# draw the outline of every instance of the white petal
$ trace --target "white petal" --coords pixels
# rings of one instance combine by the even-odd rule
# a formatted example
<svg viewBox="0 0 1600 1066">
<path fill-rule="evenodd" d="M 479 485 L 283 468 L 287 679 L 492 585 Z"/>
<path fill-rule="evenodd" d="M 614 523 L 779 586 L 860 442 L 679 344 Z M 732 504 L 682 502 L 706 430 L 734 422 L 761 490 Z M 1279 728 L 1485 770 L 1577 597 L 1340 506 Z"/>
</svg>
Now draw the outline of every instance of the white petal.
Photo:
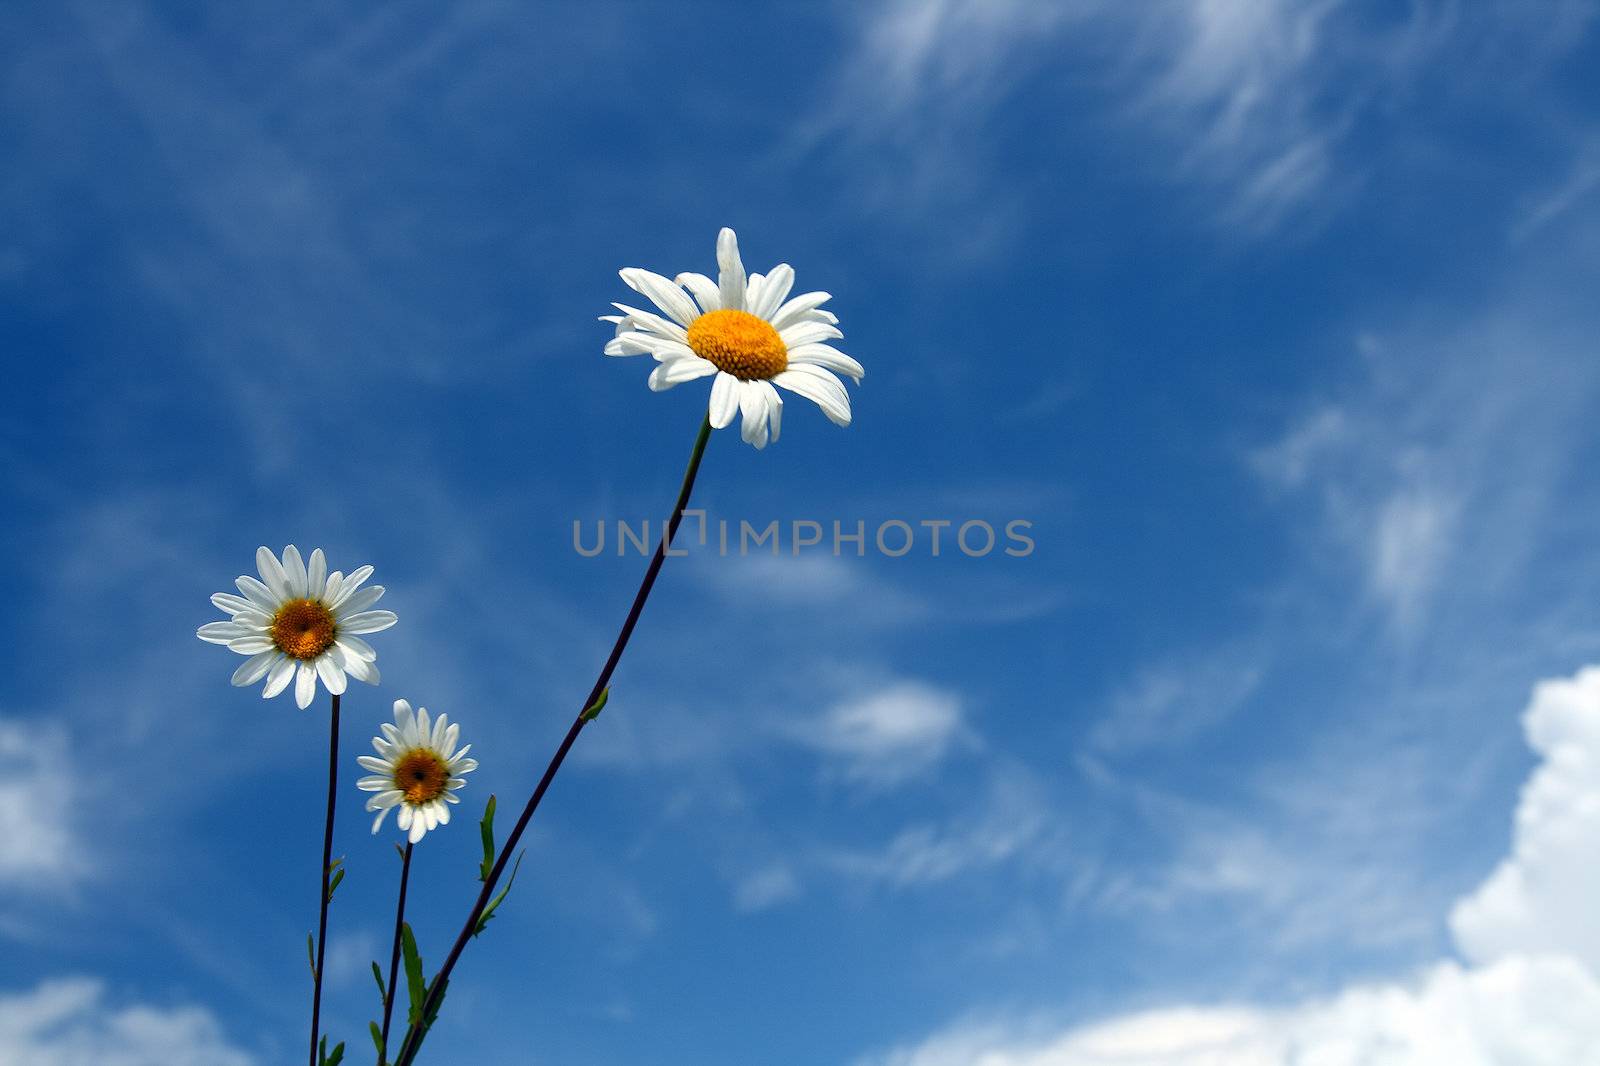
<svg viewBox="0 0 1600 1066">
<path fill-rule="evenodd" d="M 717 375 L 712 386 L 709 403 L 709 411 L 710 421 L 713 428 L 720 429 L 730 424 L 738 409 L 739 395 L 738 388 L 739 380 L 728 373 L 722 372 Z"/>
<path fill-rule="evenodd" d="M 211 602 L 219 609 L 233 616 L 241 611 L 254 609 L 251 600 L 225 593 L 216 593 L 211 598 Z"/>
<path fill-rule="evenodd" d="M 366 641 L 359 637 L 341 632 L 336 638 L 336 645 L 344 650 L 348 662 L 350 658 L 369 662 L 375 661 L 376 653 Z"/>
<path fill-rule="evenodd" d="M 227 646 L 232 650 L 241 654 L 252 655 L 272 649 L 274 645 L 271 639 L 264 634 L 253 633 L 229 641 Z"/>
<path fill-rule="evenodd" d="M 787 348 L 792 349 L 809 343 L 842 337 L 842 333 L 836 327 L 822 322 L 812 321 L 803 321 L 783 328 L 779 333 Z"/>
<path fill-rule="evenodd" d="M 285 656 L 274 662 L 270 670 L 262 694 L 264 699 L 275 697 L 285 689 L 295 674 L 296 660 Z"/>
<path fill-rule="evenodd" d="M 372 825 L 372 833 L 376 834 L 392 808 L 387 806 L 380 809 Z"/>
<path fill-rule="evenodd" d="M 444 803 L 436 801 L 435 805 L 433 808 L 438 825 L 445 825 L 449 823 L 450 819 L 450 814 L 448 808 Z"/>
<path fill-rule="evenodd" d="M 781 397 L 769 381 L 761 381 L 756 383 L 764 389 L 767 395 L 768 411 L 770 422 L 770 442 L 774 443 L 779 439 L 783 407 L 783 402 Z"/>
<path fill-rule="evenodd" d="M 334 571 L 327 575 L 325 586 L 318 596 L 324 604 L 332 604 L 336 594 L 341 590 L 344 577 L 341 571 Z"/>
<path fill-rule="evenodd" d="M 325 588 L 327 568 L 325 555 L 321 547 L 313 550 L 307 565 L 307 595 L 312 598 L 318 598 L 322 596 Z"/>
<path fill-rule="evenodd" d="M 746 275 L 740 256 L 734 231 L 730 228 L 723 228 L 719 233 L 717 243 L 717 258 L 719 266 L 719 288 L 722 307 L 728 309 L 743 310 L 746 282 Z"/>
<path fill-rule="evenodd" d="M 216 621 L 201 626 L 197 631 L 198 638 L 211 643 L 225 645 L 238 638 L 254 635 L 256 631 L 231 621 Z"/>
<path fill-rule="evenodd" d="M 411 827 L 415 814 L 415 809 L 411 806 L 403 804 L 399 806 L 397 813 L 397 822 L 400 829 L 407 830 Z"/>
<path fill-rule="evenodd" d="M 808 343 L 791 348 L 788 353 L 789 364 L 806 364 L 815 365 L 851 376 L 859 385 L 864 375 L 864 369 L 859 362 L 829 345 L 821 343 Z"/>
<path fill-rule="evenodd" d="M 374 663 L 352 655 L 347 651 L 345 656 L 344 667 L 349 675 L 367 684 L 376 685 L 379 681 L 379 672 Z M 349 640 L 349 637 L 341 637 L 342 640 Z"/>
<path fill-rule="evenodd" d="M 618 272 L 628 286 L 646 296 L 679 325 L 686 327 L 699 315 L 697 308 L 684 291 L 666 277 L 638 268 L 626 268 Z"/>
<path fill-rule="evenodd" d="M 783 304 L 769 319 L 774 328 L 780 331 L 787 327 L 803 320 L 808 312 L 812 311 L 831 298 L 831 293 L 816 291 L 797 296 Z"/>
<path fill-rule="evenodd" d="M 751 381 L 740 382 L 738 390 L 741 416 L 741 436 L 744 441 L 751 444 L 759 450 L 766 446 L 769 434 L 766 394 L 757 386 L 762 383 Z"/>
<path fill-rule="evenodd" d="M 677 284 L 687 289 L 692 293 L 705 313 L 722 308 L 720 291 L 716 283 L 706 276 L 698 273 L 682 273 L 675 280 Z"/>
<path fill-rule="evenodd" d="M 392 769 L 388 761 L 374 756 L 360 755 L 356 760 L 360 766 L 375 773 L 385 773 Z"/>
<path fill-rule="evenodd" d="M 792 367 L 771 378 L 773 383 L 815 401 L 830 420 L 841 426 L 849 426 L 851 419 L 849 401 L 842 384 L 827 371 L 817 367 L 801 364 Z"/>
<path fill-rule="evenodd" d="M 323 684 L 331 694 L 340 695 L 345 691 L 347 683 L 344 670 L 335 662 L 332 656 L 325 654 L 315 659 L 315 666 L 318 677 L 322 680 Z"/>
<path fill-rule="evenodd" d="M 251 685 L 262 679 L 268 672 L 279 654 L 276 650 L 269 650 L 257 654 L 248 659 L 237 669 L 232 678 L 232 685 L 240 687 Z"/>
<path fill-rule="evenodd" d="M 295 687 L 295 697 L 297 705 L 301 710 L 309 707 L 315 696 L 317 673 L 309 663 L 301 662 L 297 665 Z"/>
<path fill-rule="evenodd" d="M 266 585 L 256 578 L 246 575 L 236 579 L 236 585 L 245 596 L 260 609 L 270 614 L 275 612 L 282 603 Z"/>
<path fill-rule="evenodd" d="M 612 304 L 634 321 L 635 331 L 646 331 L 680 341 L 686 340 L 687 335 L 684 327 L 653 313 L 616 302 Z"/>
<path fill-rule="evenodd" d="M 414 816 L 411 825 L 408 837 L 409 843 L 414 844 L 421 841 L 427 832 L 428 827 L 424 818 L 419 816 Z"/>
<path fill-rule="evenodd" d="M 383 596 L 386 590 L 385 586 L 374 585 L 357 591 L 344 600 L 334 614 L 336 619 L 342 619 L 369 609 L 374 604 Z"/>
<path fill-rule="evenodd" d="M 364 777 L 357 780 L 356 784 L 358 789 L 369 792 L 387 790 L 393 787 L 393 776 L 386 773 Z"/>
<path fill-rule="evenodd" d="M 283 554 L 283 568 L 288 579 L 290 591 L 298 598 L 306 598 L 308 594 L 308 575 L 304 562 L 295 545 L 291 544 L 285 547 Z"/>
<path fill-rule="evenodd" d="M 263 582 L 280 604 L 284 600 L 294 598 L 293 589 L 283 566 L 275 555 L 266 546 L 260 546 L 257 551 L 256 562 Z"/>
<path fill-rule="evenodd" d="M 339 627 L 341 632 L 357 634 L 377 632 L 391 627 L 397 622 L 397 616 L 391 611 L 370 611 L 339 619 Z"/>
<path fill-rule="evenodd" d="M 358 587 L 370 577 L 375 569 L 370 565 L 364 565 L 351 573 L 344 578 L 336 595 L 325 603 L 331 609 L 336 609 L 356 591 Z"/>
<path fill-rule="evenodd" d="M 681 383 L 717 373 L 716 365 L 696 356 L 688 359 L 679 359 L 659 365 L 649 376 L 648 385 L 652 391 L 665 391 Z"/>
<path fill-rule="evenodd" d="M 764 276 L 758 272 L 747 276 L 745 295 L 745 306 L 746 310 L 753 306 L 761 299 L 761 295 L 765 282 Z"/>
<path fill-rule="evenodd" d="M 438 817 L 433 804 L 430 803 L 419 810 L 428 831 L 437 828 L 439 824 Z"/>
<path fill-rule="evenodd" d="M 449 727 L 448 714 L 440 714 L 435 721 L 429 739 L 429 746 L 437 752 L 443 750 L 443 744 L 445 733 Z"/>
<path fill-rule="evenodd" d="M 441 755 L 447 762 L 454 758 L 454 750 L 460 734 L 460 723 L 452 723 L 446 731 L 438 748 Z"/>
<path fill-rule="evenodd" d="M 746 308 L 749 312 L 763 319 L 770 319 L 787 297 L 792 288 L 794 279 L 794 270 L 787 264 L 779 264 L 772 269 L 766 277 L 758 299 L 750 299 Z"/>
<path fill-rule="evenodd" d="M 430 713 L 426 708 L 418 708 L 415 721 L 415 738 L 419 746 L 429 744 L 432 726 L 432 721 Z"/>
</svg>

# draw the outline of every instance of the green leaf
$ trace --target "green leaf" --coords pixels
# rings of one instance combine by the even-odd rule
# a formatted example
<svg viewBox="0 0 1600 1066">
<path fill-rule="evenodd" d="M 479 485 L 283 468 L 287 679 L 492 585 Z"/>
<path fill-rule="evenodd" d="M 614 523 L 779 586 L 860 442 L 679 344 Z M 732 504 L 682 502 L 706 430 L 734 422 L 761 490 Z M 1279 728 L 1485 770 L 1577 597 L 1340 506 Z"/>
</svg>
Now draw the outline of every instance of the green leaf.
<svg viewBox="0 0 1600 1066">
<path fill-rule="evenodd" d="M 335 892 L 344 878 L 346 871 L 340 867 L 334 873 L 329 885 L 327 896 L 327 900 L 331 902 Z M 337 866 L 338 862 L 333 865 Z"/>
<path fill-rule="evenodd" d="M 426 985 L 422 970 L 422 961 L 410 924 L 405 922 L 402 926 L 402 952 L 408 987 L 409 1002 L 408 1015 L 409 1024 L 416 1025 L 421 1017 L 422 1006 L 426 996 Z"/>
<path fill-rule="evenodd" d="M 378 1066 L 384 1066 L 386 1059 L 386 1047 L 381 1028 L 377 1021 L 369 1021 L 369 1031 L 373 1042 L 378 1054 Z"/>
<path fill-rule="evenodd" d="M 314 982 L 316 980 L 317 974 L 315 957 L 314 934 L 308 932 L 307 942 L 308 956 L 308 962 Z"/>
<path fill-rule="evenodd" d="M 328 1037 L 323 1036 L 320 1043 L 319 1058 L 321 1066 L 339 1066 L 344 1056 L 345 1045 L 342 1041 L 336 1045 L 332 1053 L 328 1054 L 326 1046 Z"/>
<path fill-rule="evenodd" d="M 473 934 L 475 938 L 482 933 L 498 907 L 508 894 L 514 882 L 522 860 L 525 855 L 525 850 L 518 855 L 514 864 L 513 869 L 505 884 L 488 905 L 480 916 Z"/>
<path fill-rule="evenodd" d="M 583 712 L 583 717 L 586 721 L 596 719 L 609 701 L 609 686 L 607 686 L 590 706 Z"/>
<path fill-rule="evenodd" d="M 371 965 L 374 978 L 380 993 L 380 1002 L 386 1002 L 388 998 L 388 993 L 383 975 L 377 962 L 373 961 Z"/>
<path fill-rule="evenodd" d="M 496 808 L 496 796 L 491 794 L 487 802 L 484 815 L 480 823 L 480 829 L 484 856 L 480 868 L 480 881 L 487 881 L 493 867 L 495 858 L 495 846 L 493 824 Z"/>
</svg>

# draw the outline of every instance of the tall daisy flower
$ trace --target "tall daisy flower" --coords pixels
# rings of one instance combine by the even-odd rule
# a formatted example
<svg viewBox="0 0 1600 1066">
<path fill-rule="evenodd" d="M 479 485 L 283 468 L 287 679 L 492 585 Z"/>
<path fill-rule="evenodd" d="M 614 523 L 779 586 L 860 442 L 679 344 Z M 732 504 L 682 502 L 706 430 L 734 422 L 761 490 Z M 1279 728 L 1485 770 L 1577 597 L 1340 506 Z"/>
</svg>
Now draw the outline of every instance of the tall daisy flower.
<svg viewBox="0 0 1600 1066">
<path fill-rule="evenodd" d="M 357 762 L 372 774 L 357 781 L 360 790 L 378 793 L 367 800 L 366 810 L 378 812 L 371 830 L 376 834 L 391 809 L 398 808 L 397 823 L 413 844 L 421 840 L 427 831 L 450 822 L 449 806 L 460 801 L 454 793 L 465 785 L 464 775 L 478 768 L 477 760 L 466 757 L 472 745 L 456 748 L 461 726 L 450 723 L 446 713 L 431 722 L 427 708 L 419 708 L 415 713 L 407 700 L 399 699 L 393 705 L 395 722 L 381 725 L 381 736 L 372 739 L 377 756 L 359 756 Z"/>
<path fill-rule="evenodd" d="M 779 437 L 783 402 L 774 385 L 814 401 L 831 421 L 845 427 L 851 422 L 850 400 L 835 370 L 860 383 L 865 372 L 860 363 L 825 342 L 842 336 L 833 313 L 820 309 L 831 295 L 816 291 L 789 298 L 795 275 L 789 264 L 779 264 L 766 274 L 746 275 L 733 229 L 723 228 L 717 240 L 718 282 L 698 273 L 680 273 L 675 280 L 636 267 L 620 270 L 621 280 L 651 301 L 660 314 L 614 303 L 621 314 L 601 317 L 616 326 L 616 336 L 604 349 L 611 356 L 651 354 L 659 364 L 647 379 L 651 390 L 662 391 L 687 381 L 714 375 L 709 400 L 710 425 L 720 430 L 741 414 L 742 438 L 759 449 Z"/>
<path fill-rule="evenodd" d="M 390 628 L 397 620 L 395 613 L 369 609 L 384 595 L 384 586 L 362 586 L 374 571 L 370 564 L 345 575 L 340 571 L 328 572 L 323 551 L 318 547 L 306 562 L 292 543 L 285 548 L 281 559 L 263 545 L 255 554 L 260 578 L 245 575 L 235 579 L 242 596 L 219 592 L 211 597 L 213 605 L 232 616 L 230 621 L 212 622 L 198 628 L 198 637 L 249 657 L 232 676 L 234 686 L 248 686 L 264 678 L 263 699 L 278 696 L 294 679 L 296 702 L 302 710 L 312 703 L 318 678 L 332 695 L 344 693 L 348 675 L 375 686 L 379 680 L 375 650 L 360 636 Z"/>
</svg>

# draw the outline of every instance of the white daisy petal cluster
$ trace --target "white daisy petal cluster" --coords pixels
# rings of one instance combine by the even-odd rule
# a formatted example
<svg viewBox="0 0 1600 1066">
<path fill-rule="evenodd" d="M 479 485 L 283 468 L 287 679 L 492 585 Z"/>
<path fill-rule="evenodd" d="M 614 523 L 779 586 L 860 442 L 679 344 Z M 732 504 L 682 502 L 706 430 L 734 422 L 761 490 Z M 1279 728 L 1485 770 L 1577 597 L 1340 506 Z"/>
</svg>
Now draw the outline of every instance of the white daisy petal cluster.
<svg viewBox="0 0 1600 1066">
<path fill-rule="evenodd" d="M 430 722 L 428 709 L 419 707 L 414 716 L 411 705 L 403 698 L 393 704 L 395 722 L 381 725 L 381 736 L 372 739 L 377 756 L 359 756 L 358 763 L 372 774 L 356 782 L 361 790 L 378 793 L 367 800 L 366 810 L 378 812 L 371 831 L 376 834 L 391 809 L 398 807 L 397 822 L 412 844 L 420 841 L 427 832 L 450 822 L 449 805 L 460 802 L 454 793 L 466 784 L 464 776 L 477 768 L 477 761 L 466 756 L 472 745 L 456 748 L 461 726 L 449 723 L 447 713 Z"/>
<path fill-rule="evenodd" d="M 302 710 L 312 703 L 319 678 L 330 694 L 343 694 L 349 675 L 375 686 L 380 681 L 375 652 L 361 635 L 386 630 L 398 620 L 393 612 L 370 610 L 385 592 L 383 586 L 363 586 L 374 570 L 369 564 L 346 575 L 338 571 L 328 572 L 324 553 L 319 547 L 306 562 L 292 543 L 284 549 L 281 559 L 265 546 L 258 548 L 256 559 L 260 579 L 245 574 L 235 580 L 241 596 L 220 592 L 210 597 L 213 604 L 232 618 L 200 626 L 197 636 L 248 657 L 231 678 L 234 686 L 247 686 L 266 678 L 262 698 L 273 698 L 294 681 L 296 702 Z"/>
<path fill-rule="evenodd" d="M 724 429 L 739 414 L 743 439 L 759 449 L 779 438 L 783 402 L 774 385 L 813 400 L 831 421 L 845 427 L 851 422 L 850 398 L 835 371 L 860 383 L 865 373 L 860 363 L 825 342 L 842 337 L 835 315 L 820 308 L 831 296 L 826 292 L 812 292 L 790 297 L 795 271 L 782 263 L 766 274 L 746 275 L 733 229 L 723 228 L 717 240 L 718 281 L 697 273 L 679 274 L 675 280 L 635 267 L 619 271 L 623 281 L 652 302 L 660 314 L 617 303 L 620 314 L 600 318 L 614 325 L 617 333 L 604 349 L 608 356 L 652 355 L 659 364 L 647 381 L 654 392 L 688 381 L 715 374 L 708 407 L 711 426 Z"/>
</svg>

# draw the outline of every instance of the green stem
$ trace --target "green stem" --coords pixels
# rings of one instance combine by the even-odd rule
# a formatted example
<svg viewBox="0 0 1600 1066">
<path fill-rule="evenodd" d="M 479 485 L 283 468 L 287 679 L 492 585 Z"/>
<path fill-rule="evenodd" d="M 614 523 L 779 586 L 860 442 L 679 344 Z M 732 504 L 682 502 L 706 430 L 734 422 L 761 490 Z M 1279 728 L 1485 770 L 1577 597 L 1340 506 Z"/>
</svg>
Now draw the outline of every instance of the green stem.
<svg viewBox="0 0 1600 1066">
<path fill-rule="evenodd" d="M 425 1036 L 422 1026 L 436 1011 L 444 986 L 478 924 L 509 859 L 563 761 L 589 719 L 587 713 L 609 683 L 627 645 L 682 520 L 711 431 L 709 414 L 700 427 L 667 529 L 662 536 L 611 651 L 594 684 L 507 839 L 466 920 L 438 974 L 430 982 L 425 1002 L 416 1022 L 412 1022 L 393 1066 L 411 1066 Z"/>
</svg>

